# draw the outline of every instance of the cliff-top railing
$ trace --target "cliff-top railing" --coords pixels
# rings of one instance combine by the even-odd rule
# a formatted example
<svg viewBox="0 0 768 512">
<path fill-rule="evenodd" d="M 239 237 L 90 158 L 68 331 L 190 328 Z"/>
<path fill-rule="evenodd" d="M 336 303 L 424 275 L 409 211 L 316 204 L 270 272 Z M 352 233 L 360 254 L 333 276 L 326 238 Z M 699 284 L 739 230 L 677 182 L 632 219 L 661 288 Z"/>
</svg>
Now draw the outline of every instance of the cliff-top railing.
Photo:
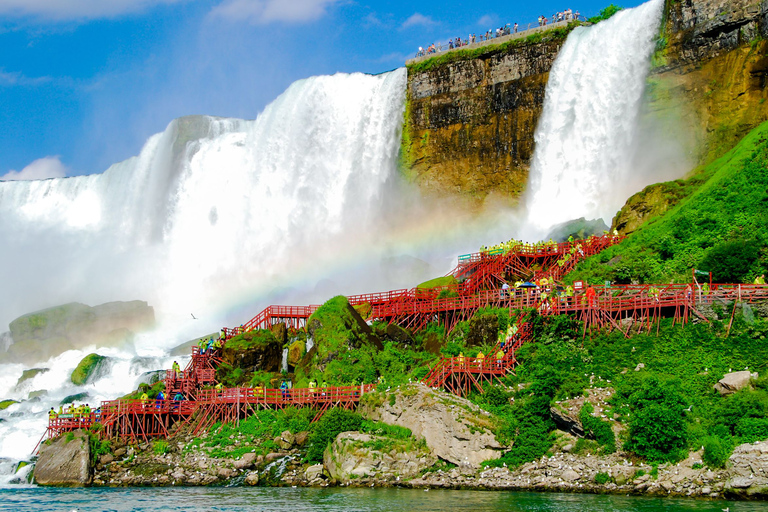
<svg viewBox="0 0 768 512">
<path fill-rule="evenodd" d="M 499 45 L 510 41 L 527 37 L 537 33 L 545 32 L 553 29 L 566 27 L 572 22 L 584 22 L 587 20 L 583 16 L 575 17 L 545 25 L 539 25 L 535 22 L 527 24 L 525 30 L 519 30 L 506 35 L 494 37 L 480 41 L 450 48 L 448 42 L 436 44 L 435 51 L 427 53 L 426 49 L 422 55 L 417 54 L 414 58 L 406 60 L 406 67 L 449 52 L 465 50 L 472 50 L 484 47 Z"/>
</svg>

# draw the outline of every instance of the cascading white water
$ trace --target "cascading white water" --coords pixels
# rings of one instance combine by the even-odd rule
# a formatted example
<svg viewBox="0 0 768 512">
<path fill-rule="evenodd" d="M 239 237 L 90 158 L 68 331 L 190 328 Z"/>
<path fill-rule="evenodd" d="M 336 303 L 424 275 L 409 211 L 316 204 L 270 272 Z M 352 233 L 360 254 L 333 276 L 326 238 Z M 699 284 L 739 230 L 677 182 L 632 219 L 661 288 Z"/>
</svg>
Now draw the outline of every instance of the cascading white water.
<svg viewBox="0 0 768 512">
<path fill-rule="evenodd" d="M 136 297 L 147 301 L 169 314 L 204 317 L 225 291 L 231 297 L 252 292 L 255 286 L 274 286 L 268 279 L 288 269 L 296 273 L 310 258 L 316 262 L 337 256 L 342 249 L 331 243 L 334 239 L 369 230 L 387 206 L 396 202 L 388 185 L 395 173 L 404 103 L 405 70 L 377 76 L 359 74 L 316 77 L 296 82 L 254 121 L 200 117 L 182 118 L 171 123 L 166 131 L 151 138 L 139 156 L 115 165 L 100 175 L 40 181 L 0 183 L 0 268 L 14 269 L 3 276 L 3 289 L 0 293 L 0 327 L 20 314 L 74 300 L 93 304 Z M 206 326 L 210 333 L 221 327 L 219 323 Z"/>
<path fill-rule="evenodd" d="M 608 20 L 587 28 L 579 27 L 570 34 L 553 65 L 547 86 L 543 112 L 535 133 L 535 151 L 531 167 L 529 190 L 527 199 L 528 221 L 540 232 L 558 223 L 581 217 L 610 219 L 630 194 L 650 183 L 649 178 L 633 173 L 632 161 L 636 150 L 636 136 L 646 79 L 662 12 L 663 0 L 652 0 L 636 8 L 621 11 Z"/>
<path fill-rule="evenodd" d="M 140 298 L 153 304 L 166 327 L 137 337 L 133 347 L 74 349 L 36 365 L 51 370 L 15 386 L 24 368 L 18 364 L 0 365 L 0 398 L 22 401 L 0 412 L 0 460 L 26 458 L 45 429 L 48 411 L 68 395 L 88 391 L 91 406 L 131 391 L 143 371 L 171 367 L 165 349 L 226 324 L 220 309 L 277 285 L 348 254 L 365 252 L 398 198 L 396 166 L 404 105 L 405 69 L 378 76 L 358 74 L 316 77 L 296 82 L 254 121 L 191 116 L 173 121 L 164 132 L 149 139 L 139 156 L 118 164 L 99 175 L 39 181 L 0 182 L 0 267 L 3 271 L 0 295 L 0 327 L 23 313 L 75 300 L 93 305 L 107 301 Z M 90 385 L 74 386 L 68 378 L 82 356 L 94 351 L 114 358 L 111 372 Z M 28 400 L 30 391 L 48 390 L 39 400 Z M 0 485 L 19 476 L 0 474 Z M 136 355 L 156 357 L 137 363 Z M 5 349 L 6 334 L 0 340 Z"/>
</svg>

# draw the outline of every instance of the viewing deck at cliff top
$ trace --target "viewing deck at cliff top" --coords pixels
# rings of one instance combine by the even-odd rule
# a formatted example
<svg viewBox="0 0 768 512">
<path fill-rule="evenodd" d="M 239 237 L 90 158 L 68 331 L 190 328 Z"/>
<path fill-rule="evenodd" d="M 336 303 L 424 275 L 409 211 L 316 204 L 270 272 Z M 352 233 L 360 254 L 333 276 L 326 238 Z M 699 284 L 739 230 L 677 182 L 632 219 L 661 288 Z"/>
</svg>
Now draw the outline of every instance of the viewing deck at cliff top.
<svg viewBox="0 0 768 512">
<path fill-rule="evenodd" d="M 532 23 L 528 24 L 526 30 L 521 30 L 515 33 L 489 39 L 454 48 L 448 48 L 447 42 L 441 50 L 421 56 L 419 56 L 406 60 L 406 66 L 411 65 L 451 52 L 465 50 L 472 50 L 484 47 L 499 45 L 514 40 L 526 37 L 540 32 L 544 32 L 556 28 L 561 28 L 566 27 L 573 21 L 582 21 L 580 20 L 566 20 L 541 26 Z"/>
</svg>

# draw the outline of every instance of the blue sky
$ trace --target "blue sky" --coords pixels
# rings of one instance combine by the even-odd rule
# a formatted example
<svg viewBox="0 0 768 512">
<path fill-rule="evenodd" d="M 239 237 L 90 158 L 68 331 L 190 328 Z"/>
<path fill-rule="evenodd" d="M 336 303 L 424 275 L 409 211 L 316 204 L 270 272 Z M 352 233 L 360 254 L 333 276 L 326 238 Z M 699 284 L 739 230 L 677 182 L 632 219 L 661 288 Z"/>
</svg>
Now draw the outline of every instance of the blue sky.
<svg viewBox="0 0 768 512">
<path fill-rule="evenodd" d="M 137 154 L 148 137 L 163 130 L 173 118 L 196 113 L 252 119 L 294 80 L 314 75 L 347 72 L 381 73 L 398 67 L 421 46 L 515 22 L 522 24 L 569 7 L 590 17 L 611 1 L 584 0 L 579 4 L 554 0 L 535 2 L 483 0 L 472 2 L 444 0 L 437 2 L 340 0 L 0 0 L 0 179 L 48 177 L 102 172 L 111 164 Z M 635 0 L 620 4 L 629 8 L 641 3 Z"/>
</svg>

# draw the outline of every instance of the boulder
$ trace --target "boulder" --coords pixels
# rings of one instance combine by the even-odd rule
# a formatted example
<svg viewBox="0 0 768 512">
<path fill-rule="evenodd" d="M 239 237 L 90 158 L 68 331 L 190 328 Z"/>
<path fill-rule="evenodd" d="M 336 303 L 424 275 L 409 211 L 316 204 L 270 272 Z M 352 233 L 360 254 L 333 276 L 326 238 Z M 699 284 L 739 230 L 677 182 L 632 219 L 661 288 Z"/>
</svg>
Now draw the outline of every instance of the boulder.
<svg viewBox="0 0 768 512">
<path fill-rule="evenodd" d="M 395 400 L 363 400 L 359 411 L 365 418 L 408 428 L 412 431 L 415 437 L 424 439 L 431 452 L 440 458 L 461 466 L 478 467 L 483 461 L 500 457 L 505 447 L 498 442 L 493 434 L 490 415 L 468 400 L 439 390 L 433 390 L 421 384 L 415 384 L 394 391 Z"/>
<path fill-rule="evenodd" d="M 245 483 L 250 486 L 254 486 L 258 485 L 259 481 L 259 477 L 258 472 L 254 471 L 248 474 L 245 479 Z"/>
<path fill-rule="evenodd" d="M 309 431 L 298 432 L 294 437 L 294 442 L 297 446 L 301 447 L 305 445 L 307 441 L 309 435 Z"/>
<path fill-rule="evenodd" d="M 344 484 L 359 478 L 372 477 L 386 479 L 396 476 L 407 478 L 416 476 L 424 469 L 435 464 L 438 459 L 424 446 L 414 445 L 413 440 L 404 440 L 366 434 L 352 431 L 340 433 L 331 445 L 326 448 L 323 458 L 323 464 L 333 479 Z"/>
<path fill-rule="evenodd" d="M 82 431 L 76 431 L 73 436 L 66 434 L 59 436 L 50 444 L 43 444 L 40 450 L 39 457 L 34 469 L 34 479 L 38 485 L 47 486 L 84 486 L 90 484 L 91 480 L 90 453 L 90 448 L 87 434 Z"/>
<path fill-rule="evenodd" d="M 759 377 L 757 373 L 751 373 L 745 370 L 741 371 L 728 373 L 713 386 L 716 391 L 722 395 L 726 395 L 734 393 L 748 386 L 749 386 L 751 379 Z"/>
<path fill-rule="evenodd" d="M 84 357 L 73 371 L 70 378 L 72 383 L 79 386 L 92 382 L 104 374 L 108 370 L 110 358 L 93 353 Z"/>
<path fill-rule="evenodd" d="M 583 426 L 578 416 L 578 411 L 569 411 L 557 406 L 552 406 L 550 409 L 550 415 L 558 429 L 578 437 L 584 437 L 584 431 Z"/>
<path fill-rule="evenodd" d="M 14 343 L 9 347 L 8 358 L 14 362 L 31 364 L 60 354 L 67 350 L 83 348 L 90 345 L 105 346 L 119 346 L 132 341 L 134 333 L 144 331 L 154 326 L 155 321 L 153 308 L 143 301 L 113 302 L 93 307 L 77 303 L 71 303 L 28 314 L 11 321 L 10 330 Z"/>
<path fill-rule="evenodd" d="M 305 476 L 306 480 L 310 482 L 323 475 L 324 468 L 323 464 L 316 464 L 308 467 L 305 472 Z"/>
<path fill-rule="evenodd" d="M 281 322 L 276 324 L 272 325 L 270 329 L 280 345 L 282 346 L 286 344 L 288 339 L 288 334 L 286 324 Z"/>
<path fill-rule="evenodd" d="M 567 241 L 571 235 L 576 239 L 585 239 L 592 235 L 602 236 L 603 232 L 609 230 L 603 219 L 588 220 L 583 217 L 581 218 L 565 222 L 552 227 L 550 233 L 543 238 L 543 240 L 551 239 L 558 243 Z"/>
<path fill-rule="evenodd" d="M 90 396 L 88 392 L 76 393 L 78 394 L 69 395 L 63 399 L 58 404 L 63 405 L 71 404 L 77 402 L 83 402 L 87 400 Z"/>
<path fill-rule="evenodd" d="M 47 368 L 34 368 L 30 369 L 24 370 L 21 376 L 18 380 L 14 389 L 18 390 L 23 383 L 31 379 L 32 379 L 38 375 L 48 372 L 50 370 Z"/>
<path fill-rule="evenodd" d="M 245 453 L 238 461 L 234 461 L 233 465 L 235 468 L 240 470 L 247 469 L 253 466 L 255 462 L 257 457 L 255 453 Z"/>
<path fill-rule="evenodd" d="M 222 353 L 224 362 L 231 367 L 241 368 L 247 371 L 254 371 L 279 372 L 281 363 L 283 346 L 270 330 L 257 330 L 247 332 L 233 338 L 226 343 Z"/>
<path fill-rule="evenodd" d="M 304 340 L 296 340 L 291 343 L 289 347 L 288 358 L 288 364 L 295 367 L 299 362 L 304 355 L 306 346 Z"/>
<path fill-rule="evenodd" d="M 11 399 L 7 399 L 5 400 L 0 401 L 0 411 L 4 410 L 11 406 L 11 405 L 20 403 L 16 401 Z"/>
</svg>

